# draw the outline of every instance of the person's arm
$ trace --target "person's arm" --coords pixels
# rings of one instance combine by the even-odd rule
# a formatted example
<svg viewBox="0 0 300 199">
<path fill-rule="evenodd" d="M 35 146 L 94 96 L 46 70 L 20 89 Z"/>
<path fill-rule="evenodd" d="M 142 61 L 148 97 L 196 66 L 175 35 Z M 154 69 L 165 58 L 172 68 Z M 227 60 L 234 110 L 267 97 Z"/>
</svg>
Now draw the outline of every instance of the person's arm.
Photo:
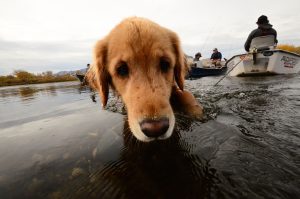
<svg viewBox="0 0 300 199">
<path fill-rule="evenodd" d="M 220 51 L 219 53 L 219 57 L 217 58 L 221 60 L 222 59 L 222 55 Z"/>
<path fill-rule="evenodd" d="M 277 44 L 278 43 L 277 36 L 277 31 L 274 29 L 275 42 Z"/>
<path fill-rule="evenodd" d="M 254 32 L 255 30 L 251 32 L 248 37 L 244 45 L 245 50 L 248 52 L 249 52 L 250 45 L 253 38 Z"/>
<path fill-rule="evenodd" d="M 245 50 L 248 52 L 249 52 L 250 44 L 250 43 L 252 39 L 250 36 L 251 35 L 249 35 L 244 45 Z"/>
</svg>

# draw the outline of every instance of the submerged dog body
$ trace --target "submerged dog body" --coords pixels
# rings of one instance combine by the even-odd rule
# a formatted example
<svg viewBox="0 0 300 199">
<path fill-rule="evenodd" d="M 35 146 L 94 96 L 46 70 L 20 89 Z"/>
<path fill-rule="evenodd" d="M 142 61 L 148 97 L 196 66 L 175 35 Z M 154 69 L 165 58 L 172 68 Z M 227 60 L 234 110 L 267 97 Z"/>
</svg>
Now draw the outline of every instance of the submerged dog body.
<svg viewBox="0 0 300 199">
<path fill-rule="evenodd" d="M 156 139 L 165 139 L 171 136 L 175 123 L 175 119 L 173 109 L 176 109 L 194 117 L 202 118 L 202 108 L 190 93 L 183 91 L 184 83 L 184 78 L 187 71 L 187 67 L 184 55 L 181 49 L 179 39 L 175 33 L 155 23 L 143 18 L 133 17 L 124 20 L 118 25 L 103 39 L 97 42 L 94 53 L 94 61 L 92 66 L 86 76 L 87 80 L 91 86 L 97 90 L 101 97 L 103 107 L 106 105 L 110 87 L 120 95 L 127 109 L 129 127 L 136 138 L 142 141 L 150 141 Z"/>
</svg>

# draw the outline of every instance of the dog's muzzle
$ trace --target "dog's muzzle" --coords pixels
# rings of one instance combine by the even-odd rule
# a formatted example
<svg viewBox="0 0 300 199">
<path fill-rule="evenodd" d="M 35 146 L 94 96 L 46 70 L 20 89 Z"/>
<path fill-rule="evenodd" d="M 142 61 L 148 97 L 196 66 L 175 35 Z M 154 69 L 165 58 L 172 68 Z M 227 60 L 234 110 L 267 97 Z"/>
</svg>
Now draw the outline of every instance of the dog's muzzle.
<svg viewBox="0 0 300 199">
<path fill-rule="evenodd" d="M 149 118 L 144 119 L 139 123 L 141 130 L 147 137 L 152 138 L 157 138 L 163 135 L 168 131 L 169 127 L 169 119 L 165 117 L 161 118 L 155 119 L 151 119 Z"/>
</svg>

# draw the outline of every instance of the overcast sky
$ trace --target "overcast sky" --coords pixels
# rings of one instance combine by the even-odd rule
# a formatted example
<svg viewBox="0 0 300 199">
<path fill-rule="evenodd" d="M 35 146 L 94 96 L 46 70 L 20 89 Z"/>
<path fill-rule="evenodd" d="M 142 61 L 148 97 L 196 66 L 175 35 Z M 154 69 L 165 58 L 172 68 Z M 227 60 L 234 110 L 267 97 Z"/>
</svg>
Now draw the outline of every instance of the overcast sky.
<svg viewBox="0 0 300 199">
<path fill-rule="evenodd" d="M 0 75 L 11 74 L 14 70 L 23 69 L 35 73 L 50 70 L 56 72 L 64 70 L 73 70 L 85 68 L 87 63 L 91 63 L 92 51 L 95 42 L 104 36 L 117 24 L 123 19 L 130 16 L 146 17 L 176 32 L 181 39 L 184 50 L 187 54 L 192 55 L 199 51 L 206 57 L 210 56 L 213 47 L 218 47 L 225 57 L 230 58 L 233 54 L 243 52 L 243 45 L 250 31 L 256 28 L 255 22 L 260 15 L 264 14 L 269 17 L 270 22 L 277 31 L 279 43 L 285 43 L 300 45 L 300 0 L 269 0 L 265 1 L 259 0 L 144 0 L 0 0 Z"/>
</svg>

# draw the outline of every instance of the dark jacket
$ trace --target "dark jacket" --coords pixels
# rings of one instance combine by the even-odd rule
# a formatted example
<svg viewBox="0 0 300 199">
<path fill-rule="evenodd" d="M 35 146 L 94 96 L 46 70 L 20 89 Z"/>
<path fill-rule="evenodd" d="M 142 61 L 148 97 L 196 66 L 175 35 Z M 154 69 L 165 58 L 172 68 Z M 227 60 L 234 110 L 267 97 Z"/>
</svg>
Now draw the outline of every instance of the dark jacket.
<svg viewBox="0 0 300 199">
<path fill-rule="evenodd" d="M 222 59 L 222 54 L 220 52 L 216 52 L 211 55 L 211 59 L 215 60 L 219 59 Z"/>
<path fill-rule="evenodd" d="M 244 47 L 246 51 L 249 51 L 250 45 L 253 38 L 262 36 L 273 35 L 275 36 L 275 43 L 278 43 L 277 38 L 277 33 L 275 29 L 273 29 L 271 24 L 259 24 L 257 29 L 253 30 L 249 35 L 245 43 Z"/>
</svg>

